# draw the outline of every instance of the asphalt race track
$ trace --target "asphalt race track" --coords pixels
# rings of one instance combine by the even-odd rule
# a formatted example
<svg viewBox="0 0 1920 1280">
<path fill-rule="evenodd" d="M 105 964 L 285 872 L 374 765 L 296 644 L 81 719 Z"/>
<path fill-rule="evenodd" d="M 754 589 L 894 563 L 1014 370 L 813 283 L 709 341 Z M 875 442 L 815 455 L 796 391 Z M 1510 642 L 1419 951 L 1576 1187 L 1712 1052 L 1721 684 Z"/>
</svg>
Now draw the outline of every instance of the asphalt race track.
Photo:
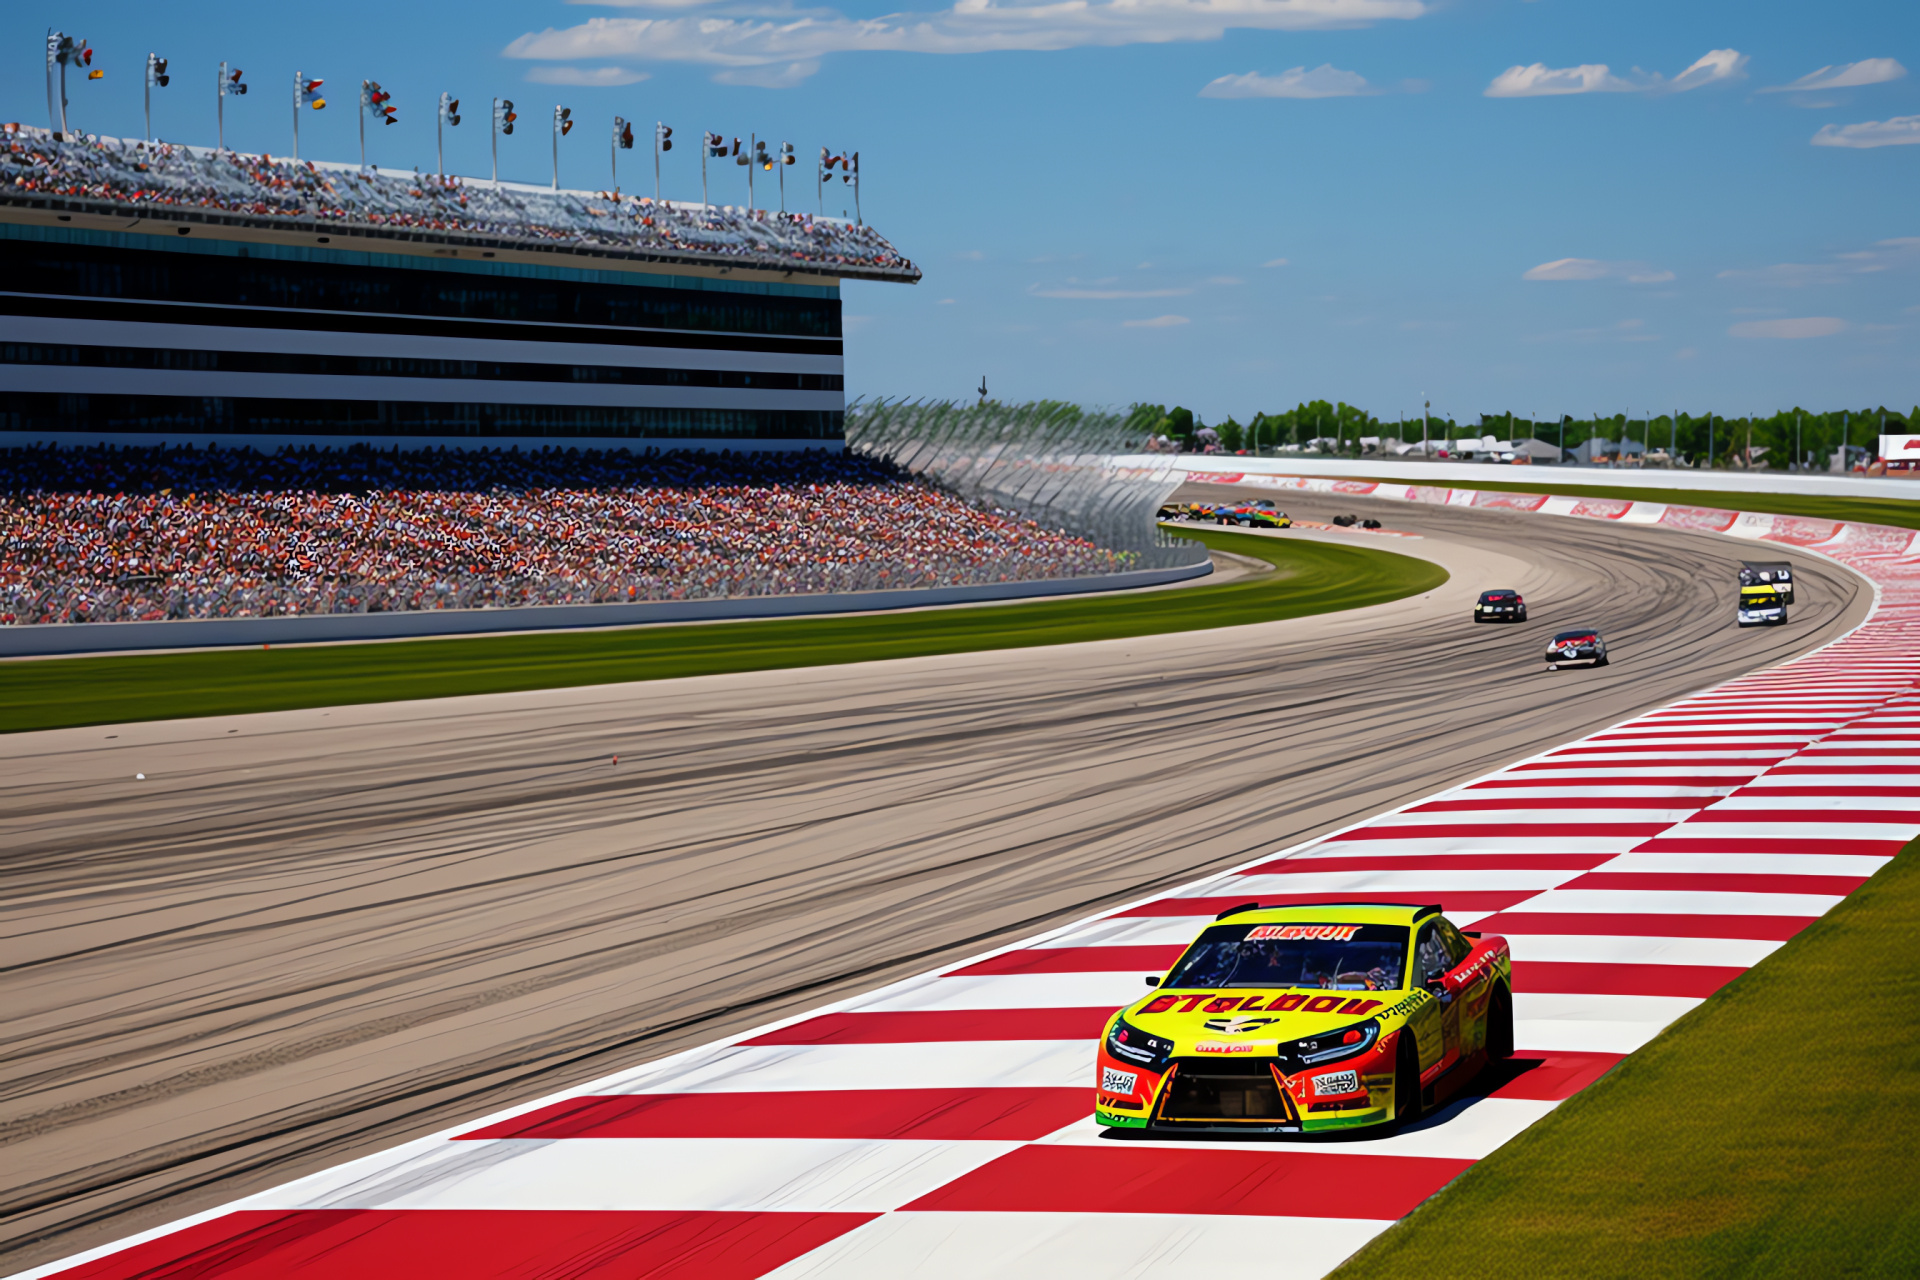
<svg viewBox="0 0 1920 1280">
<path fill-rule="evenodd" d="M 1349 510 L 1424 536 L 1381 545 L 1441 561 L 1455 577 L 1429 596 L 1348 614 L 1125 641 L 602 688 L 52 732 L 0 739 L 0 827 L 10 870 L 0 923 L 4 969 L 4 1270 L 46 1262 L 523 1099 L 813 1006 L 1349 823 L 1840 635 L 1866 614 L 1870 588 L 1820 558 L 1698 534 L 1518 514 L 1287 494 L 1275 500 L 1307 519 Z M 1790 627 L 1742 631 L 1733 626 L 1734 569 L 1741 558 L 1792 558 L 1801 573 Z M 1548 633 L 1590 623 L 1609 637 L 1612 667 L 1547 674 L 1540 656 Z M 1473 626 L 1467 612 L 1478 590 L 1520 588 L 1533 616 L 1520 627 Z"/>
</svg>

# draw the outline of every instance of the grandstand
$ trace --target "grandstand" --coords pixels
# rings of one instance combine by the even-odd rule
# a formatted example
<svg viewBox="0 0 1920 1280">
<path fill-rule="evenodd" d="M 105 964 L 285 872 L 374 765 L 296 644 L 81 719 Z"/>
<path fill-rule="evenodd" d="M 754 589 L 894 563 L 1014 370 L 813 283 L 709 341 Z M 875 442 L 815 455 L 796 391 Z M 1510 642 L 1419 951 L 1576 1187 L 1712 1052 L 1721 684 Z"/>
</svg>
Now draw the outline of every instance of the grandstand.
<svg viewBox="0 0 1920 1280">
<path fill-rule="evenodd" d="M 839 283 L 844 277 L 913 283 L 921 273 L 872 228 L 838 219 L 481 182 L 47 132 L 9 124 L 0 135 L 0 258 L 10 283 L 0 306 L 0 446 L 45 443 L 324 445 L 788 449 L 841 447 L 845 412 Z"/>
<path fill-rule="evenodd" d="M 1111 573 L 1136 567 L 1137 558 L 1001 510 L 976 506 L 873 457 L 818 451 L 632 453 L 626 450 L 402 450 L 286 448 L 267 456 L 247 448 L 0 448 L 0 625 L 393 612 L 548 604 L 595 604 L 1018 582 Z"/>
</svg>

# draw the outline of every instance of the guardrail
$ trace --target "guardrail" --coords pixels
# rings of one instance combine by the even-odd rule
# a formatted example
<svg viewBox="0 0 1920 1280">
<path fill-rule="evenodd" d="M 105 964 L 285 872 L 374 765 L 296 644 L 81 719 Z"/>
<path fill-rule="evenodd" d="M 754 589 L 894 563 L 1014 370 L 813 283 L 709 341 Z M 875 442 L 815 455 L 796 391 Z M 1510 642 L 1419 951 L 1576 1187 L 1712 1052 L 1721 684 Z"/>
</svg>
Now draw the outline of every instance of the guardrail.
<svg viewBox="0 0 1920 1280">
<path fill-rule="evenodd" d="M 1732 496 L 1744 493 L 1787 493 L 1824 496 L 1892 498 L 1920 501 L 1920 474 L 1913 479 L 1755 471 L 1750 472 L 1587 467 L 1562 465 L 1516 465 L 1387 459 L 1338 460 L 1301 457 L 1262 458 L 1225 455 L 1142 455 L 1121 455 L 1110 460 L 1114 466 L 1159 465 L 1199 478 L 1204 474 L 1307 477 L 1378 480 L 1387 483 L 1447 487 L 1477 483 L 1499 483 L 1661 489 L 1722 492 Z"/>
<path fill-rule="evenodd" d="M 990 602 L 1144 588 L 1193 579 L 1213 572 L 1211 561 L 1073 578 L 874 591 L 610 604 L 431 610 L 383 613 L 303 615 L 280 617 L 0 626 L 0 658 L 43 657 L 95 653 L 300 643 L 388 640 L 546 630 L 619 627 L 736 619 L 812 616 Z"/>
</svg>

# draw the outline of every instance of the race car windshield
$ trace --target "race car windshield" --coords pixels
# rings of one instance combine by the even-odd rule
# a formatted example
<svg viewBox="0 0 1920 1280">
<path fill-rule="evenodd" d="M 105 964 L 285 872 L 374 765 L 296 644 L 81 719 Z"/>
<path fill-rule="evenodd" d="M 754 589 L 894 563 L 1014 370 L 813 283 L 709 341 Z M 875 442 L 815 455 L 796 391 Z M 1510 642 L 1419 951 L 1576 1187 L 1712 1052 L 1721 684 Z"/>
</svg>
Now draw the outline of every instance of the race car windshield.
<svg viewBox="0 0 1920 1280">
<path fill-rule="evenodd" d="M 1164 988 L 1208 989 L 1300 987 L 1342 990 L 1390 990 L 1402 987 L 1409 930 L 1403 926 L 1327 923 L 1288 925 L 1220 925 L 1207 929 L 1160 985 Z"/>
</svg>

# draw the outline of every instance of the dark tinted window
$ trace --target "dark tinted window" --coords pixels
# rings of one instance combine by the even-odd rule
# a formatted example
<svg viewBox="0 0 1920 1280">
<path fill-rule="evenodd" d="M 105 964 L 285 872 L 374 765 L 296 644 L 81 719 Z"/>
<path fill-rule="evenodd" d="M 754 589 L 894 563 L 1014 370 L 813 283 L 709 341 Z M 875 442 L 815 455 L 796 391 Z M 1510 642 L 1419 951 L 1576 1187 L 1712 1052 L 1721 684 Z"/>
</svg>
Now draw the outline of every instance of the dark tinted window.
<svg viewBox="0 0 1920 1280">
<path fill-rule="evenodd" d="M 513 277 L 480 277 L 461 273 L 244 257 L 191 256 L 77 245 L 48 245 L 0 242 L 0 261 L 12 292 L 357 313 L 838 338 L 841 333 L 839 300 L 749 295 Z"/>
<path fill-rule="evenodd" d="M 1365 990 L 1399 989 L 1403 979 L 1408 931 L 1404 926 L 1350 925 L 1336 922 L 1276 925 L 1220 925 L 1207 929 L 1167 976 L 1163 988 L 1305 987 Z"/>
</svg>

